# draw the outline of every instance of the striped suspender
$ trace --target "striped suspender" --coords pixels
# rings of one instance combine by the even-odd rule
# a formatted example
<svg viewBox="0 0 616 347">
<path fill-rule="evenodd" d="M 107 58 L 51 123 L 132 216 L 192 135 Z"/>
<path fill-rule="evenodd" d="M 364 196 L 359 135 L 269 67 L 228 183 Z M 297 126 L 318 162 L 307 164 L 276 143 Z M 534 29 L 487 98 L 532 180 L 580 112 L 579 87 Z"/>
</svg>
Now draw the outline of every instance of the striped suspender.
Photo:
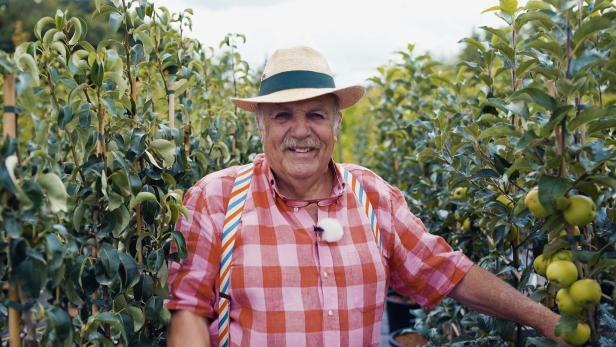
<svg viewBox="0 0 616 347">
<path fill-rule="evenodd" d="M 241 167 L 233 186 L 224 221 L 222 240 L 222 248 L 219 277 L 220 289 L 218 307 L 218 345 L 224 347 L 229 347 L 230 298 L 229 294 L 230 280 L 230 267 L 236 233 L 239 227 L 241 216 L 245 203 L 253 173 L 253 164 L 251 163 Z"/>
<path fill-rule="evenodd" d="M 380 231 L 376 217 L 376 214 L 371 204 L 363 187 L 357 179 L 346 168 L 339 166 L 344 180 L 347 185 L 350 186 L 361 206 L 363 206 L 363 210 L 370 221 L 371 226 L 375 239 L 378 244 L 379 251 L 380 251 L 382 255 L 382 242 L 380 234 Z"/>
<path fill-rule="evenodd" d="M 219 277 L 220 289 L 218 307 L 218 345 L 222 347 L 228 347 L 230 343 L 230 297 L 229 293 L 230 283 L 230 268 L 236 233 L 240 225 L 241 216 L 249 189 L 250 184 L 253 174 L 253 163 L 242 166 L 235 180 L 228 205 L 223 227 L 222 244 L 222 251 Z M 378 244 L 379 250 L 382 254 L 382 242 L 375 212 L 369 200 L 365 191 L 358 180 L 345 168 L 338 166 L 343 174 L 343 178 L 345 182 L 352 190 L 369 219 L 373 233 Z"/>
</svg>

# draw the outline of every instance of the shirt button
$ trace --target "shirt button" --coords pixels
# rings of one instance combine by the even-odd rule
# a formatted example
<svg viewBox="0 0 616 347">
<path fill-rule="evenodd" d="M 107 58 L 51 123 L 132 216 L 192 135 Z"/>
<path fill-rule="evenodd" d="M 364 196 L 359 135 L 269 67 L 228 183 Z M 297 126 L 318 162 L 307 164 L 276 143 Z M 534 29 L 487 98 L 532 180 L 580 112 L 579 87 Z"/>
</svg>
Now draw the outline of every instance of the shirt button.
<svg viewBox="0 0 616 347">
<path fill-rule="evenodd" d="M 332 310 L 328 310 L 328 316 L 333 316 L 333 311 Z"/>
<path fill-rule="evenodd" d="M 328 273 L 327 272 L 323 272 L 323 276 L 324 278 L 328 278 Z"/>
</svg>

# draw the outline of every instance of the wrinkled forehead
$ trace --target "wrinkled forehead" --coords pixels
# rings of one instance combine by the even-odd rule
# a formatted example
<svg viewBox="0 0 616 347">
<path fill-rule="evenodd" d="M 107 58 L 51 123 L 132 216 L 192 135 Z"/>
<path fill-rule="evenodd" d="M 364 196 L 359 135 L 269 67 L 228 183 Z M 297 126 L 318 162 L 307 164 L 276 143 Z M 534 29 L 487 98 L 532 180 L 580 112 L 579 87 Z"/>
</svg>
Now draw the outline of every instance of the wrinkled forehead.
<svg viewBox="0 0 616 347">
<path fill-rule="evenodd" d="M 338 97 L 333 94 L 328 94 L 320 96 L 314 98 L 297 101 L 278 103 L 259 103 L 257 106 L 258 110 L 265 113 L 281 110 L 286 110 L 290 111 L 295 110 L 326 110 L 334 112 L 338 109 L 338 103 L 339 105 Z"/>
</svg>

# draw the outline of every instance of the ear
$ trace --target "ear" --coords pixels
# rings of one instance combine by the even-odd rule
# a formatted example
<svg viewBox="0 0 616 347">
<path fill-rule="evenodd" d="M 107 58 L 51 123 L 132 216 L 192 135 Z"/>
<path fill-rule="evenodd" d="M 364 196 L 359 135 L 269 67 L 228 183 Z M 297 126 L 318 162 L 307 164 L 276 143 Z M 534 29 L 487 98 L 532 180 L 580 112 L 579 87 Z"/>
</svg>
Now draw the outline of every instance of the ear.
<svg viewBox="0 0 616 347">
<path fill-rule="evenodd" d="M 257 106 L 257 110 L 255 115 L 260 136 L 260 138 L 262 141 L 265 137 L 265 128 L 263 116 L 263 112 Z"/>
<path fill-rule="evenodd" d="M 339 136 L 342 120 L 342 115 L 340 111 L 337 111 L 337 114 L 335 118 L 333 127 L 334 135 L 335 142 L 338 142 Z"/>
</svg>

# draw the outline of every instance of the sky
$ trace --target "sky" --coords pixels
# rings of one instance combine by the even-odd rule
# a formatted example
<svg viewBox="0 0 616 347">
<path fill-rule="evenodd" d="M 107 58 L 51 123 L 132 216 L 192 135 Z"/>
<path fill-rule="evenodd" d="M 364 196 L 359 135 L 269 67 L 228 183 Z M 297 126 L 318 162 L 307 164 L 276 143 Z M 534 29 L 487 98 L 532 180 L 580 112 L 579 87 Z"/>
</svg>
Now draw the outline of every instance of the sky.
<svg viewBox="0 0 616 347">
<path fill-rule="evenodd" d="M 337 86 L 367 83 L 366 79 L 377 74 L 376 68 L 397 57 L 395 52 L 406 48 L 409 43 L 413 43 L 418 54 L 428 51 L 435 57 L 441 59 L 452 58 L 462 47 L 459 40 L 472 34 L 473 30 L 480 31 L 479 26 L 502 26 L 503 22 L 492 13 L 481 14 L 482 10 L 498 4 L 498 0 L 440 0 L 436 1 L 398 0 L 154 0 L 156 6 L 165 6 L 174 13 L 188 7 L 194 10 L 192 36 L 209 46 L 217 47 L 227 33 L 240 33 L 245 35 L 247 40 L 239 49 L 240 54 L 253 68 L 262 65 L 270 54 L 277 48 L 304 45 L 314 47 L 325 55 L 335 76 Z"/>
</svg>

